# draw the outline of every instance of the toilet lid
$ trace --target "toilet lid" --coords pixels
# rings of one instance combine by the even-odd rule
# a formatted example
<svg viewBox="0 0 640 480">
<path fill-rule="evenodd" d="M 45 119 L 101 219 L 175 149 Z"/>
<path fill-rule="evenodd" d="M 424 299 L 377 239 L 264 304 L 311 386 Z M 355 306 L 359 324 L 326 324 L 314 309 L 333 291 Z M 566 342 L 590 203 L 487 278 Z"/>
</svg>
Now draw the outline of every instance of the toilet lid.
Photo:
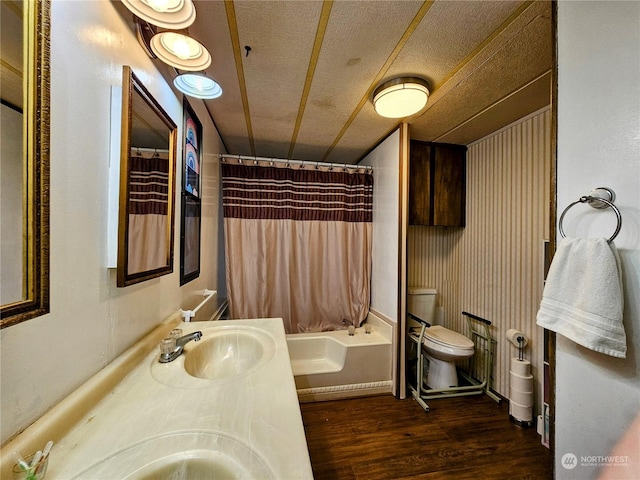
<svg viewBox="0 0 640 480">
<path fill-rule="evenodd" d="M 425 329 L 425 336 L 434 342 L 446 346 L 451 346 L 461 348 L 474 348 L 474 344 L 472 340 L 461 334 L 438 325 Z"/>
</svg>

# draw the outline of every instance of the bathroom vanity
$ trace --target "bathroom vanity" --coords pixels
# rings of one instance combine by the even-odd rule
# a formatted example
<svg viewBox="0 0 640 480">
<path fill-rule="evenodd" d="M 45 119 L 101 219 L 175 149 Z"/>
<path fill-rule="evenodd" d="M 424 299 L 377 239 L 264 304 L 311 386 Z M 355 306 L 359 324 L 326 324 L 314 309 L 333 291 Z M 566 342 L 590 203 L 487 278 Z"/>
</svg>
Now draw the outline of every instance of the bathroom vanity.
<svg viewBox="0 0 640 480">
<path fill-rule="evenodd" d="M 47 478 L 180 478 L 313 479 L 312 471 L 282 323 L 281 319 L 238 320 L 219 322 L 180 323 L 175 319 L 161 325 L 93 379 L 2 449 L 3 474 L 11 451 L 30 448 L 51 438 L 56 442 L 50 456 Z M 183 354 L 170 363 L 159 364 L 157 342 L 176 326 L 185 334 L 202 330 L 202 339 L 186 344 Z M 104 385 L 121 376 L 113 387 Z"/>
</svg>

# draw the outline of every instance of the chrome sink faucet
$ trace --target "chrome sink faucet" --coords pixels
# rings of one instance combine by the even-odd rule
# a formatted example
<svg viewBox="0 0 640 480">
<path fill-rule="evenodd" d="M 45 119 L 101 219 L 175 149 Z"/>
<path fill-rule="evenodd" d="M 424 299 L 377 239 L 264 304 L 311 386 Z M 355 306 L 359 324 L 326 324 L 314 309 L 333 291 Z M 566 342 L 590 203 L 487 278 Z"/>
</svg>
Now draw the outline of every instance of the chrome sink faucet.
<svg viewBox="0 0 640 480">
<path fill-rule="evenodd" d="M 191 341 L 199 341 L 202 336 L 202 332 L 200 331 L 193 332 L 177 338 L 173 335 L 175 331 L 172 331 L 170 336 L 161 341 L 160 346 L 160 350 L 161 352 L 159 360 L 160 363 L 167 363 L 171 362 L 181 355 L 186 344 Z"/>
</svg>

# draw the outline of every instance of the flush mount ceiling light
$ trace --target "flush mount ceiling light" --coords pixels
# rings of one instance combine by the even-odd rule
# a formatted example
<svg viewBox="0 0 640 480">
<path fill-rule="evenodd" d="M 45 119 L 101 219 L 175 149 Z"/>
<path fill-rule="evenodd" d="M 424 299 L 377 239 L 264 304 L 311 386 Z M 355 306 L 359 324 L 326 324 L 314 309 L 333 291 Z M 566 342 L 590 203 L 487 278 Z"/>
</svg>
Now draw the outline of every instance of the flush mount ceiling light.
<svg viewBox="0 0 640 480">
<path fill-rule="evenodd" d="M 401 118 L 413 115 L 421 110 L 427 103 L 429 93 L 427 81 L 416 77 L 401 77 L 387 81 L 376 88 L 373 99 L 374 107 L 377 113 L 383 117 L 392 118 Z"/>
<path fill-rule="evenodd" d="M 189 96 L 202 99 L 214 99 L 220 97 L 222 94 L 222 89 L 217 82 L 203 73 L 185 73 L 177 76 L 174 80 L 175 87 L 181 92 Z"/>
<path fill-rule="evenodd" d="M 196 14 L 192 0 L 122 0 L 122 3 L 136 16 L 148 22 L 163 28 L 172 29 L 181 29 L 186 28 L 194 22 Z"/>
<path fill-rule="evenodd" d="M 150 45 L 151 49 L 160 60 L 180 70 L 195 71 L 205 70 L 211 64 L 211 56 L 204 46 L 194 39 L 186 35 L 179 33 L 166 31 L 156 34 L 151 40 Z"/>
</svg>

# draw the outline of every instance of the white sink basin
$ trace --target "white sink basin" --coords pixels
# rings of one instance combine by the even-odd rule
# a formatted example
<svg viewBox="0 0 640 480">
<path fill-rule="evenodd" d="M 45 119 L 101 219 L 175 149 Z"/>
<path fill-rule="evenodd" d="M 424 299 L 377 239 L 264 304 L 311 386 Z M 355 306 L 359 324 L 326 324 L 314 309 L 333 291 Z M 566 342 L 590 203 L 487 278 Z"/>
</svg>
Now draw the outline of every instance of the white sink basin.
<svg viewBox="0 0 640 480">
<path fill-rule="evenodd" d="M 185 354 L 184 367 L 187 373 L 195 377 L 206 379 L 223 379 L 240 375 L 248 372 L 272 358 L 275 350 L 275 344 L 270 337 L 257 330 L 251 330 L 235 328 L 229 329 L 222 328 L 220 330 L 207 335 L 196 344 L 192 345 L 190 350 Z"/>
<path fill-rule="evenodd" d="M 266 462 L 255 450 L 231 436 L 215 432 L 189 431 L 169 434 L 144 440 L 114 453 L 86 469 L 74 478 L 80 479 L 117 478 L 127 480 L 170 480 L 249 479 L 271 479 L 275 478 Z"/>
<path fill-rule="evenodd" d="M 244 376 L 250 375 L 269 362 L 275 356 L 275 340 L 270 334 L 258 328 L 246 326 L 220 326 L 202 329 L 202 339 L 197 342 L 192 341 L 186 345 L 182 355 L 170 363 L 162 364 L 155 359 L 151 367 L 151 373 L 155 379 L 169 386 L 180 388 L 203 388 L 222 382 L 232 381 Z"/>
</svg>

